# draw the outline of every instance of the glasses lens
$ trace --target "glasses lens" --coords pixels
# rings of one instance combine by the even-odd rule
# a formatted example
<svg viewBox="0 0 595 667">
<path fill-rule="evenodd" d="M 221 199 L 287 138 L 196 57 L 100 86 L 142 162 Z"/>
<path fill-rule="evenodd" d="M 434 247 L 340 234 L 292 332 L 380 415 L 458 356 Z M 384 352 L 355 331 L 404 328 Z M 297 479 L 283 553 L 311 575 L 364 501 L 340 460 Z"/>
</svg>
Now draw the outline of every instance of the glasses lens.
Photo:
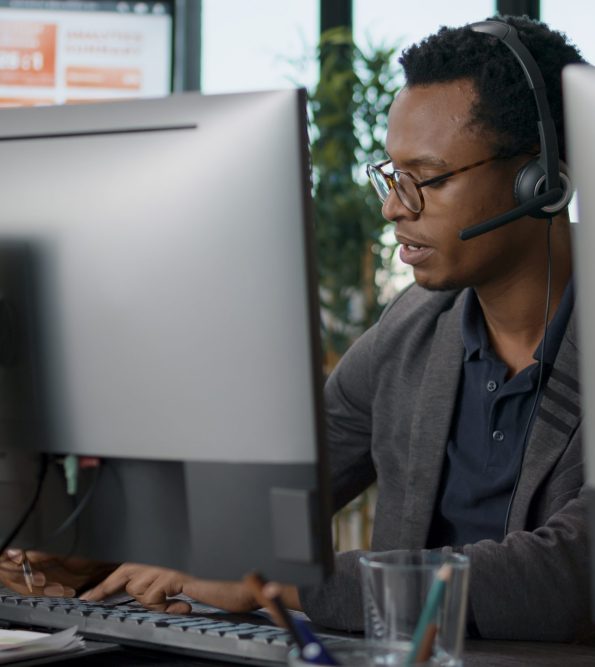
<svg viewBox="0 0 595 667">
<path fill-rule="evenodd" d="M 383 203 L 390 191 L 389 185 L 385 176 L 379 168 L 373 165 L 368 165 L 367 172 L 370 180 L 378 196 Z"/>
<path fill-rule="evenodd" d="M 419 213 L 422 209 L 422 204 L 419 192 L 411 178 L 404 172 L 396 172 L 395 174 L 396 186 L 397 192 L 402 202 L 408 209 L 414 213 Z"/>
</svg>

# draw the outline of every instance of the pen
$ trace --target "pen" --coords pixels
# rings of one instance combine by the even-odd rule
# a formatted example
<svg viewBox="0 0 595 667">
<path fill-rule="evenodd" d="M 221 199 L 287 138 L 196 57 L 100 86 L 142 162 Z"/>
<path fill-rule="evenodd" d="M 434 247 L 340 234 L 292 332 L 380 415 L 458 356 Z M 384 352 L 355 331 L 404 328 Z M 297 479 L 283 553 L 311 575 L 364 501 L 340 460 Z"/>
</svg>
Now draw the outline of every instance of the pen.
<svg viewBox="0 0 595 667">
<path fill-rule="evenodd" d="M 257 588 L 268 601 L 282 624 L 288 631 L 300 652 L 300 657 L 303 661 L 320 665 L 339 665 L 338 661 L 334 658 L 312 631 L 306 623 L 290 614 L 282 599 L 278 585 L 273 583 L 266 583 L 261 574 L 253 573 L 244 578 L 252 587 Z"/>
<path fill-rule="evenodd" d="M 310 663 L 321 665 L 338 665 L 339 663 L 332 655 L 310 628 L 307 623 L 299 619 L 294 618 L 293 621 L 296 631 L 301 637 L 304 643 L 304 647 L 300 647 L 300 656 L 303 661 Z"/>
<path fill-rule="evenodd" d="M 406 661 L 407 666 L 413 665 L 417 662 L 425 662 L 431 657 L 433 640 L 437 631 L 437 627 L 435 623 L 436 615 L 440 604 L 442 600 L 447 582 L 451 578 L 452 568 L 450 565 L 446 564 L 439 569 L 431 586 L 414 632 L 412 640 L 412 647 Z"/>
<path fill-rule="evenodd" d="M 306 662 L 319 665 L 339 665 L 338 661 L 333 657 L 325 646 L 310 628 L 306 622 L 292 616 L 285 606 L 279 593 L 266 597 L 268 597 L 277 612 L 284 622 L 294 641 L 300 649 L 300 658 Z M 269 593 L 275 591 L 274 584 L 269 584 Z"/>
<path fill-rule="evenodd" d="M 33 574 L 31 566 L 25 551 L 23 551 L 22 569 L 25 582 L 29 593 L 33 593 Z"/>
<path fill-rule="evenodd" d="M 278 618 L 273 618 L 278 624 L 283 626 L 287 629 L 295 644 L 299 647 L 300 651 L 305 647 L 306 643 L 302 636 L 298 631 L 293 620 L 281 598 L 279 587 L 275 584 L 267 584 L 266 580 L 258 573 L 251 573 L 245 577 L 245 580 L 253 589 L 258 591 L 270 604 Z"/>
</svg>

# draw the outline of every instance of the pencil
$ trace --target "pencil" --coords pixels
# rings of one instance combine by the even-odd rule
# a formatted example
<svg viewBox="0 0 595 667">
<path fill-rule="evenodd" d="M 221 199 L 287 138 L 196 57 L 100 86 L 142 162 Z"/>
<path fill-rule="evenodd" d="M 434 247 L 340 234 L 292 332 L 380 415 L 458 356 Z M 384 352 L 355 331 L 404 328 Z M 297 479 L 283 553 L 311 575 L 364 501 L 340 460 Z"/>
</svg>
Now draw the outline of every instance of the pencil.
<svg viewBox="0 0 595 667">
<path fill-rule="evenodd" d="M 27 556 L 26 552 L 23 552 L 22 568 L 23 572 L 24 579 L 29 593 L 33 594 L 33 574 L 31 566 Z"/>
<path fill-rule="evenodd" d="M 450 578 L 452 573 L 452 566 L 445 564 L 438 571 L 429 591 L 412 638 L 412 647 L 406 662 L 407 666 L 413 665 L 417 662 L 425 662 L 431 657 L 433 640 L 437 630 L 435 623 L 436 615 L 444 594 L 446 583 Z"/>
<path fill-rule="evenodd" d="M 421 663 L 427 662 L 432 657 L 433 649 L 433 645 L 437 632 L 437 625 L 434 623 L 430 623 L 427 628 L 423 636 L 416 658 L 416 662 Z"/>
</svg>

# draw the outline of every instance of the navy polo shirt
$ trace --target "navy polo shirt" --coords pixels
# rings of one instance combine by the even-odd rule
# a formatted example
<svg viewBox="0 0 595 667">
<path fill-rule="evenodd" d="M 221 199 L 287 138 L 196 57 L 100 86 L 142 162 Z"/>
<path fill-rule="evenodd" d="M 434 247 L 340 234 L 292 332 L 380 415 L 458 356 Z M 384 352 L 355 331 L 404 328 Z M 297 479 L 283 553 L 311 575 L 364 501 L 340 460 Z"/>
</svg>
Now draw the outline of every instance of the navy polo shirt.
<svg viewBox="0 0 595 667">
<path fill-rule="evenodd" d="M 508 506 L 522 459 L 523 438 L 537 390 L 542 343 L 533 354 L 535 362 L 507 381 L 507 366 L 495 353 L 490 344 L 482 311 L 474 290 L 469 289 L 462 314 L 462 331 L 465 353 L 456 406 L 448 442 L 439 492 L 427 546 L 433 548 L 445 545 L 460 546 L 486 539 L 502 540 Z M 543 389 L 567 326 L 574 300 L 573 285 L 570 281 L 547 332 L 544 359 Z"/>
</svg>

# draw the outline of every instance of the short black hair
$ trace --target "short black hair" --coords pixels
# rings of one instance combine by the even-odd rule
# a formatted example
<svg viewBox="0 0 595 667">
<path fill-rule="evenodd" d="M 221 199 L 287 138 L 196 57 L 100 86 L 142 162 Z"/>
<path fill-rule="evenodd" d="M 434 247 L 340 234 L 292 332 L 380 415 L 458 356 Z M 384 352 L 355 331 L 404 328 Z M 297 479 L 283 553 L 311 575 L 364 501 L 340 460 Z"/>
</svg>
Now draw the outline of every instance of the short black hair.
<svg viewBox="0 0 595 667">
<path fill-rule="evenodd" d="M 494 150 L 497 155 L 509 156 L 525 152 L 532 152 L 539 143 L 537 124 L 538 116 L 534 97 L 520 64 L 508 47 L 495 37 L 472 31 L 468 24 L 460 28 L 443 27 L 436 33 L 404 51 L 399 60 L 404 70 L 407 85 L 411 86 L 450 82 L 465 79 L 473 81 L 478 98 L 471 111 L 473 124 L 487 132 L 495 141 Z M 519 38 L 532 54 L 542 73 L 553 120 L 557 131 L 560 158 L 564 160 L 566 155 L 565 145 L 561 82 L 561 70 L 568 64 L 585 62 L 579 51 L 564 34 L 551 29 L 544 23 L 524 17 L 497 16 L 493 17 L 513 25 L 518 32 Z"/>
</svg>

